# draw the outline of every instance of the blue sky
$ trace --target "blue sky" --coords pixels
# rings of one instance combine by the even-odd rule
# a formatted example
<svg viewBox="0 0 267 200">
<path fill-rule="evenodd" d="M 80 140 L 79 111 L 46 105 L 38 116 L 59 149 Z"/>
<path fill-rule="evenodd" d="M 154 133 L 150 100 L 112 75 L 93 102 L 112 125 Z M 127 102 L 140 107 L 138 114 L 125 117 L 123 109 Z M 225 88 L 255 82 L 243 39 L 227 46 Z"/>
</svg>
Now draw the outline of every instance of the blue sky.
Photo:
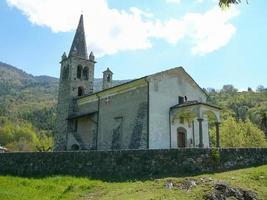
<svg viewBox="0 0 267 200">
<path fill-rule="evenodd" d="M 267 14 L 264 10 L 267 6 L 267 2 L 260 0 L 251 0 L 248 4 L 244 3 L 226 11 L 222 11 L 218 8 L 216 0 L 152 0 L 128 0 L 70 0 L 66 1 L 60 0 L 1 0 L 0 5 L 0 20 L 1 24 L 0 39 L 0 61 L 16 66 L 33 75 L 47 75 L 58 77 L 60 68 L 59 64 L 60 58 L 65 50 L 68 54 L 81 11 L 84 15 L 85 26 L 89 51 L 93 50 L 97 56 L 97 64 L 95 70 L 95 77 L 101 77 L 105 68 L 109 66 L 114 73 L 114 79 L 132 79 L 182 65 L 188 73 L 203 87 L 221 88 L 225 84 L 231 84 L 240 89 L 245 89 L 249 87 L 255 88 L 259 85 L 267 86 L 267 62 L 266 58 L 267 52 Z"/>
</svg>

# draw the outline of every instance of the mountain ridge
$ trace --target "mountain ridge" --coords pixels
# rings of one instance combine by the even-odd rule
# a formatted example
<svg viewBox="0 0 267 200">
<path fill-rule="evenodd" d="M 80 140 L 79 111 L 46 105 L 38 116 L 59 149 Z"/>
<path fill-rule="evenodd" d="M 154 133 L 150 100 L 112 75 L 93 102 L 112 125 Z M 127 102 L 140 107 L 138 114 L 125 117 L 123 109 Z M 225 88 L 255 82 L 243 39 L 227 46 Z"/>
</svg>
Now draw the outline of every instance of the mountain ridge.
<svg viewBox="0 0 267 200">
<path fill-rule="evenodd" d="M 28 86 L 30 86 L 34 84 L 45 84 L 53 82 L 54 83 L 58 83 L 59 79 L 59 78 L 54 77 L 46 75 L 41 75 L 35 76 L 24 71 L 10 64 L 5 63 L 0 61 L 0 87 L 7 89 L 7 85 L 10 87 L 14 87 L 19 89 L 24 88 Z M 95 91 L 100 91 L 102 87 L 102 78 L 95 78 L 95 83 L 94 87 Z M 129 81 L 131 80 L 113 80 L 113 86 L 121 84 Z M 0 95 L 4 92 L 0 90 Z"/>
</svg>

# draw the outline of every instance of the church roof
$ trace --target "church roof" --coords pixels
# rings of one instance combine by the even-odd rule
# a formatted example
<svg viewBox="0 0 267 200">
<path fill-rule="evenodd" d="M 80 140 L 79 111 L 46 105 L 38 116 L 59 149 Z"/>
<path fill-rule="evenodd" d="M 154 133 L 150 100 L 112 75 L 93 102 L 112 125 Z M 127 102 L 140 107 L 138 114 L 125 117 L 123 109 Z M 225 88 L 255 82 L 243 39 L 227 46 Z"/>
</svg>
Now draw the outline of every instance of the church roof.
<svg viewBox="0 0 267 200">
<path fill-rule="evenodd" d="M 181 72 L 186 75 L 193 84 L 204 94 L 208 97 L 208 95 L 195 81 L 184 69 L 183 67 L 178 67 L 170 69 L 160 72 L 150 75 L 146 76 L 136 79 L 120 84 L 106 89 L 95 92 L 96 93 L 89 94 L 82 96 L 76 97 L 76 99 L 81 99 L 85 97 L 92 96 L 96 94 L 102 93 L 107 91 L 111 91 L 112 89 L 121 87 L 126 85 L 130 85 L 132 83 L 136 81 L 142 80 L 142 79 L 146 80 L 152 77 L 153 77 L 170 72 L 177 71 L 177 70 Z"/>
<path fill-rule="evenodd" d="M 76 31 L 72 44 L 69 54 L 69 56 L 75 56 L 80 57 L 86 59 L 88 59 L 87 48 L 85 36 L 84 26 L 83 19 L 83 15 L 81 15 L 80 18 L 78 26 L 76 30 Z"/>
<path fill-rule="evenodd" d="M 113 73 L 109 68 L 109 66 L 103 73 L 107 72 L 113 74 Z"/>
<path fill-rule="evenodd" d="M 98 112 L 86 112 L 84 113 L 72 114 L 68 116 L 67 120 L 81 118 L 81 117 L 92 116 L 96 114 Z"/>
</svg>

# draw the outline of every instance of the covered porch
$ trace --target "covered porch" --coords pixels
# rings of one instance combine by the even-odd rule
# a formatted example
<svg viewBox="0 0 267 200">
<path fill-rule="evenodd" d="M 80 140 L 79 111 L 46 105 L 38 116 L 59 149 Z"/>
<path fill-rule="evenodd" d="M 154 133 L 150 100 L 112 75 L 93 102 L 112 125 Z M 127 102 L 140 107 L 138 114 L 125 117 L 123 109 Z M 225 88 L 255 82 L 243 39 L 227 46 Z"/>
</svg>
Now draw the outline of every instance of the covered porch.
<svg viewBox="0 0 267 200">
<path fill-rule="evenodd" d="M 176 105 L 170 108 L 170 148 L 183 148 L 187 147 L 196 148 L 210 148 L 209 123 L 209 119 L 213 119 L 215 124 L 216 134 L 216 147 L 220 147 L 220 121 L 221 123 L 220 114 L 220 108 L 216 106 L 196 101 L 190 101 L 180 104 Z"/>
</svg>

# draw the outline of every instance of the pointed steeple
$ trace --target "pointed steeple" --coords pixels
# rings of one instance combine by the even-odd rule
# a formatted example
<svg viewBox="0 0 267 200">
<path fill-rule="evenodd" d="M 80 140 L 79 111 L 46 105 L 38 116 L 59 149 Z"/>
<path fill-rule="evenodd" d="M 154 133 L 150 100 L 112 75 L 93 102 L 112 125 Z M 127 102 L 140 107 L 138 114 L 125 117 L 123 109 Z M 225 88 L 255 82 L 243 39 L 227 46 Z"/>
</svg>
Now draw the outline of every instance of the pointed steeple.
<svg viewBox="0 0 267 200">
<path fill-rule="evenodd" d="M 92 51 L 89 56 L 89 60 L 95 62 L 95 57 Z"/>
<path fill-rule="evenodd" d="M 77 56 L 86 59 L 88 59 L 87 49 L 85 35 L 83 20 L 83 15 L 80 16 L 79 24 L 76 30 L 76 31 L 71 48 L 69 54 L 69 56 Z"/>
</svg>

